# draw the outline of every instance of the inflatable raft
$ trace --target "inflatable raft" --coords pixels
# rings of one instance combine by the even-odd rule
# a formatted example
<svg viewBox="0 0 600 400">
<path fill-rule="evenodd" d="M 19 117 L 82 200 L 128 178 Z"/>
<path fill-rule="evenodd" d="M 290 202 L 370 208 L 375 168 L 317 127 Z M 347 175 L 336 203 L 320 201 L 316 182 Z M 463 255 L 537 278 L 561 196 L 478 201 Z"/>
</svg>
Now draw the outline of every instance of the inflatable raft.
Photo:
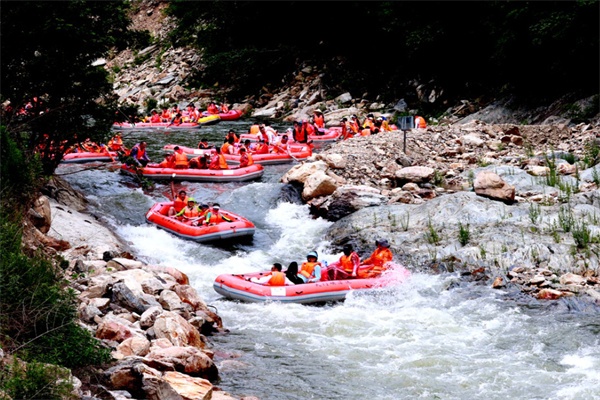
<svg viewBox="0 0 600 400">
<path fill-rule="evenodd" d="M 196 122 L 187 122 L 176 125 L 168 122 L 158 122 L 156 123 L 146 122 L 128 123 L 130 122 L 114 123 L 113 125 L 113 129 L 120 130 L 149 129 L 171 129 L 178 130 L 199 129 L 203 125 L 211 125 L 217 123 L 221 120 L 219 115 L 211 115 L 202 117 Z"/>
<path fill-rule="evenodd" d="M 241 168 L 222 170 L 198 169 L 184 169 L 164 168 L 158 167 L 158 164 L 150 164 L 145 167 L 139 167 L 135 168 L 124 164 L 121 167 L 121 173 L 129 175 L 136 176 L 140 173 L 146 178 L 154 180 L 194 181 L 201 182 L 240 182 L 252 180 L 260 178 L 264 173 L 264 168 L 261 164 L 256 164 Z"/>
<path fill-rule="evenodd" d="M 333 142 L 340 138 L 342 133 L 341 128 L 333 127 L 324 130 L 322 135 L 317 135 L 313 134 L 308 136 L 308 141 L 312 141 L 316 143 L 324 143 Z M 260 137 L 258 134 L 251 134 L 247 133 L 240 135 L 240 141 L 242 142 L 248 139 L 254 142 L 258 141 Z M 290 143 L 296 143 L 293 139 L 292 133 L 285 133 L 288 135 Z M 283 136 L 283 134 L 278 134 L 279 137 Z"/>
<path fill-rule="evenodd" d="M 290 163 L 294 161 L 303 161 L 312 155 L 312 150 L 309 146 L 297 144 L 290 146 L 290 154 L 283 153 L 252 154 L 252 157 L 255 164 L 268 165 L 273 165 Z M 188 158 L 189 159 L 203 155 L 207 153 L 211 153 L 212 150 L 191 148 L 179 145 L 179 147 Z M 240 154 L 224 154 L 225 158 L 228 164 L 238 165 L 240 161 Z M 173 153 L 176 145 L 172 144 L 167 144 L 162 149 L 169 153 Z"/>
<path fill-rule="evenodd" d="M 290 163 L 296 161 L 303 161 L 312 155 L 312 151 L 310 147 L 306 145 L 294 145 L 289 147 L 291 153 L 275 153 L 257 154 L 253 153 L 252 156 L 254 163 L 265 165 L 273 165 Z M 239 154 L 229 155 L 231 154 L 225 154 L 225 158 L 229 164 L 239 164 L 241 158 Z M 272 149 L 273 145 L 268 147 Z"/>
<path fill-rule="evenodd" d="M 118 160 L 118 153 L 112 151 L 107 153 L 85 152 L 76 152 L 65 154 L 62 159 L 60 163 L 75 163 L 98 162 L 110 162 Z"/>
<path fill-rule="evenodd" d="M 361 279 L 327 280 L 318 282 L 285 286 L 269 286 L 249 281 L 254 277 L 260 277 L 270 272 L 260 272 L 240 274 L 222 274 L 217 276 L 213 284 L 213 289 L 225 298 L 250 302 L 278 301 L 285 303 L 297 303 L 304 304 L 343 301 L 349 292 L 358 291 L 373 290 L 400 284 L 406 281 L 410 275 L 409 270 L 395 263 L 392 268 L 386 271 L 382 276 L 377 278 Z"/>
<path fill-rule="evenodd" d="M 222 121 L 228 121 L 237 120 L 241 118 L 243 114 L 244 113 L 240 110 L 230 110 L 226 113 L 210 114 L 206 111 L 202 112 L 202 115 L 205 116 L 218 115 Z"/>
<path fill-rule="evenodd" d="M 210 226 L 191 226 L 174 218 L 168 217 L 168 210 L 172 206 L 173 202 L 161 202 L 153 205 L 146 214 L 146 221 L 177 236 L 198 242 L 212 242 L 216 241 L 247 237 L 252 237 L 255 231 L 255 227 L 253 223 L 247 219 L 230 211 L 220 210 L 220 214 L 228 216 L 234 222 L 223 222 Z"/>
</svg>

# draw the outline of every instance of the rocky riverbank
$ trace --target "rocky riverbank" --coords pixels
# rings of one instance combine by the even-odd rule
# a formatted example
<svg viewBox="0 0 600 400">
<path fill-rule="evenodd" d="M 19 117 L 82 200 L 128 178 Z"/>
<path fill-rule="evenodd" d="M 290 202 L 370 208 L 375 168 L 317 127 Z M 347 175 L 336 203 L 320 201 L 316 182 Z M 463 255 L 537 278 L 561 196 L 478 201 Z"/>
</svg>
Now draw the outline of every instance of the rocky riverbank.
<svg viewBox="0 0 600 400">
<path fill-rule="evenodd" d="M 600 131 L 598 126 L 583 124 L 571 127 L 567 124 L 522 126 L 510 124 L 490 124 L 474 119 L 468 123 L 409 130 L 404 153 L 404 134 L 399 131 L 351 139 L 333 144 L 302 164 L 294 166 L 281 180 L 298 188 L 304 201 L 310 204 L 313 214 L 335 221 L 326 236 L 337 248 L 348 242 L 365 254 L 377 237 L 385 237 L 389 240 L 399 260 L 415 269 L 432 273 L 461 271 L 466 279 L 474 279 L 497 288 L 516 289 L 538 299 L 552 299 L 577 295 L 585 301 L 600 305 L 600 189 L 600 169 L 597 165 Z"/>
<path fill-rule="evenodd" d="M 107 347 L 112 350 L 113 362 L 104 369 L 73 378 L 78 397 L 88 399 L 120 399 L 139 398 L 172 400 L 177 399 L 211 399 L 232 400 L 238 398 L 218 389 L 219 371 L 213 360 L 214 354 L 208 337 L 224 332 L 221 319 L 203 300 L 194 288 L 190 286 L 188 276 L 174 268 L 145 264 L 136 260 L 125 243 L 97 218 L 85 212 L 87 200 L 64 182 L 55 177 L 46 188 L 46 196 L 41 196 L 31 214 L 37 216 L 35 234 L 27 236 L 26 245 L 43 245 L 48 253 L 61 256 L 69 263 L 64 272 L 79 301 L 78 311 L 80 324 L 86 328 Z"/>
<path fill-rule="evenodd" d="M 322 149 L 308 161 L 293 166 L 281 179 L 300 191 L 302 200 L 310 205 L 313 214 L 335 221 L 324 237 L 336 247 L 351 242 L 360 253 L 367 253 L 376 238 L 386 237 L 391 244 L 397 260 L 415 270 L 430 273 L 461 272 L 456 279 L 474 281 L 519 295 L 525 292 L 532 301 L 572 297 L 584 305 L 600 306 L 600 264 L 598 260 L 600 236 L 600 182 L 591 151 L 598 145 L 599 127 L 591 125 L 553 125 L 523 126 L 508 124 L 493 125 L 478 121 L 407 131 L 406 152 L 402 152 L 405 132 L 398 131 L 337 142 Z M 65 272 L 78 296 L 80 322 L 113 351 L 114 363 L 93 378 L 80 376 L 79 394 L 93 398 L 145 398 L 164 399 L 207 398 L 234 399 L 232 395 L 218 390 L 218 367 L 214 362 L 209 336 L 224 332 L 221 320 L 190 285 L 187 276 L 174 268 L 149 265 L 136 261 L 126 243 L 111 232 L 99 218 L 85 213 L 87 200 L 59 179 L 53 179 L 29 215 L 36 228 L 26 241 L 29 246 L 43 245 L 48 253 L 61 255 L 69 262 Z"/>
</svg>

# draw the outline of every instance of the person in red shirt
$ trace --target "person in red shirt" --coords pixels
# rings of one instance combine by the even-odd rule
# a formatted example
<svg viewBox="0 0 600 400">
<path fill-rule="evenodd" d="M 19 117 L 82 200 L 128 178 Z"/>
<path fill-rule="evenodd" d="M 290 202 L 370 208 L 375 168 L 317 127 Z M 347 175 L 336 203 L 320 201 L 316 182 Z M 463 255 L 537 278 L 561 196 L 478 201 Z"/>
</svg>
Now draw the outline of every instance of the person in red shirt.
<svg viewBox="0 0 600 400">
<path fill-rule="evenodd" d="M 219 148 L 217 148 L 219 147 L 215 148 L 215 152 L 211 159 L 210 163 L 209 168 L 210 169 L 214 170 L 229 169 L 229 167 L 224 156 L 221 152 Z"/>
<path fill-rule="evenodd" d="M 219 108 L 216 106 L 215 102 L 210 102 L 208 106 L 207 107 L 207 112 L 210 114 L 218 114 L 219 112 Z"/>
<path fill-rule="evenodd" d="M 247 151 L 246 147 L 241 147 L 239 151 L 240 157 L 239 168 L 243 168 L 254 164 L 251 153 Z"/>
<path fill-rule="evenodd" d="M 160 123 L 161 121 L 161 117 L 156 110 L 152 110 L 151 112 L 150 121 L 152 123 Z"/>
</svg>

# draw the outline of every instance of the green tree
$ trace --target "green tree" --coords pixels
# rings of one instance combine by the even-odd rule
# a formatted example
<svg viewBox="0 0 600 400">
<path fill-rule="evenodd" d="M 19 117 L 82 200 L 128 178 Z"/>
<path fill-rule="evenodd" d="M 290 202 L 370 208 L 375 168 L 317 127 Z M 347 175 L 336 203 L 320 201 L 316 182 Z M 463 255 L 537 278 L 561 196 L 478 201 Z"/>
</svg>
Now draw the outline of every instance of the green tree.
<svg viewBox="0 0 600 400">
<path fill-rule="evenodd" d="M 589 96 L 598 92 L 598 1 L 546 2 L 308 2 L 291 1 L 283 2 L 215 1 L 193 3 L 180 0 L 172 0 L 167 11 L 178 19 L 178 25 L 172 36 L 173 44 L 193 44 L 203 51 L 205 67 L 196 74 L 194 84 L 224 88 L 236 88 L 239 94 L 254 94 L 263 87 L 279 85 L 305 67 L 314 65 L 324 72 L 321 82 L 334 95 L 347 90 L 356 97 L 365 93 L 389 101 L 405 98 L 409 103 L 417 103 L 413 82 L 429 84 L 443 94 L 438 105 L 425 102 L 416 106 L 446 108 L 448 103 L 466 97 L 509 95 L 514 93 L 524 97 L 544 98 L 574 92 Z"/>
<path fill-rule="evenodd" d="M 63 149 L 87 137 L 97 141 L 105 140 L 115 116 L 116 104 L 112 88 L 107 79 L 107 71 L 101 66 L 93 66 L 94 61 L 106 55 L 111 46 L 124 45 L 129 21 L 125 13 L 127 2 L 121 1 L 100 2 L 96 1 L 64 1 L 58 2 L 24 1 L 24 2 L 2 2 L 1 25 L 2 29 L 0 98 L 3 102 L 10 101 L 10 106 L 2 108 L 2 124 L 6 126 L 8 134 L 28 159 L 40 155 L 44 175 L 51 175 L 60 161 Z M 29 103 L 32 107 L 24 112 L 22 108 Z"/>
</svg>

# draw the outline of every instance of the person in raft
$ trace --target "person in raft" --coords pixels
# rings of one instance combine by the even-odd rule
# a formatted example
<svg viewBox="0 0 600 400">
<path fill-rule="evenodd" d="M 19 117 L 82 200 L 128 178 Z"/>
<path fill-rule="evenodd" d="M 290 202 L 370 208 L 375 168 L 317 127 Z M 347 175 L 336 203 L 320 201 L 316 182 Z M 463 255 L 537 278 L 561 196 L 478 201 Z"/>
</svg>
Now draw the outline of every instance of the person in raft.
<svg viewBox="0 0 600 400">
<path fill-rule="evenodd" d="M 298 263 L 294 261 L 289 264 L 289 265 L 285 273 L 287 278 L 293 283 L 296 284 L 301 284 L 305 282 L 302 279 L 298 277 Z"/>
<path fill-rule="evenodd" d="M 386 239 L 379 239 L 375 241 L 376 248 L 370 257 L 362 261 L 358 274 L 358 278 L 371 278 L 380 276 L 386 269 L 386 264 L 392 261 L 393 255 L 389 248 L 390 246 Z M 370 266 L 366 268 L 361 268 L 364 266 Z"/>
<path fill-rule="evenodd" d="M 189 165 L 187 155 L 183 153 L 183 148 L 182 150 L 179 146 L 175 146 L 174 149 L 174 154 L 173 159 L 175 166 L 174 164 L 175 169 L 188 169 Z"/>
<path fill-rule="evenodd" d="M 169 208 L 168 215 L 170 217 L 174 217 L 187 205 L 189 200 L 187 196 L 187 194 L 185 190 L 179 190 L 178 195 L 174 198 L 173 203 L 173 205 Z"/>
<path fill-rule="evenodd" d="M 245 147 L 241 147 L 239 150 L 240 158 L 240 160 L 238 168 L 243 168 L 254 164 L 254 162 L 251 153 L 247 151 Z"/>
<path fill-rule="evenodd" d="M 269 274 L 266 275 L 259 278 L 257 277 L 253 277 L 249 280 L 252 282 L 270 286 L 277 286 L 294 285 L 294 283 L 287 278 L 286 274 L 282 272 L 282 265 L 279 263 L 274 263 Z"/>
<path fill-rule="evenodd" d="M 229 169 L 228 165 L 224 156 L 221 152 L 219 147 L 214 148 L 214 152 L 209 165 L 209 169 L 214 170 Z"/>
<path fill-rule="evenodd" d="M 330 264 L 328 270 L 328 275 L 331 280 L 356 278 L 360 264 L 360 257 L 353 249 L 353 247 L 350 243 L 343 246 L 343 254 L 338 261 Z"/>
<path fill-rule="evenodd" d="M 215 203 L 209 211 L 205 215 L 205 225 L 214 225 L 223 222 L 232 222 L 232 219 L 225 215 L 220 213 L 220 204 Z"/>
<path fill-rule="evenodd" d="M 137 166 L 145 166 L 151 161 L 146 153 L 146 149 L 147 143 L 143 141 L 133 146 L 130 152 L 130 155 L 137 164 Z"/>
<path fill-rule="evenodd" d="M 198 149 L 209 149 L 212 147 L 209 144 L 207 139 L 205 138 L 203 138 L 198 144 Z"/>
<path fill-rule="evenodd" d="M 180 212 L 176 214 L 176 218 L 181 219 L 185 223 L 189 225 L 199 220 L 200 216 L 200 211 L 194 198 L 188 198 L 187 204 Z"/>
<path fill-rule="evenodd" d="M 307 261 L 303 263 L 299 272 L 297 275 L 305 283 L 310 283 L 317 282 L 321 280 L 321 268 L 323 268 L 323 264 L 318 260 L 318 253 L 315 251 L 310 251 L 307 255 Z"/>
<path fill-rule="evenodd" d="M 189 168 L 192 169 L 207 169 L 209 168 L 210 158 L 210 154 L 206 153 L 205 155 L 201 155 L 193 158 L 189 160 Z"/>
</svg>

